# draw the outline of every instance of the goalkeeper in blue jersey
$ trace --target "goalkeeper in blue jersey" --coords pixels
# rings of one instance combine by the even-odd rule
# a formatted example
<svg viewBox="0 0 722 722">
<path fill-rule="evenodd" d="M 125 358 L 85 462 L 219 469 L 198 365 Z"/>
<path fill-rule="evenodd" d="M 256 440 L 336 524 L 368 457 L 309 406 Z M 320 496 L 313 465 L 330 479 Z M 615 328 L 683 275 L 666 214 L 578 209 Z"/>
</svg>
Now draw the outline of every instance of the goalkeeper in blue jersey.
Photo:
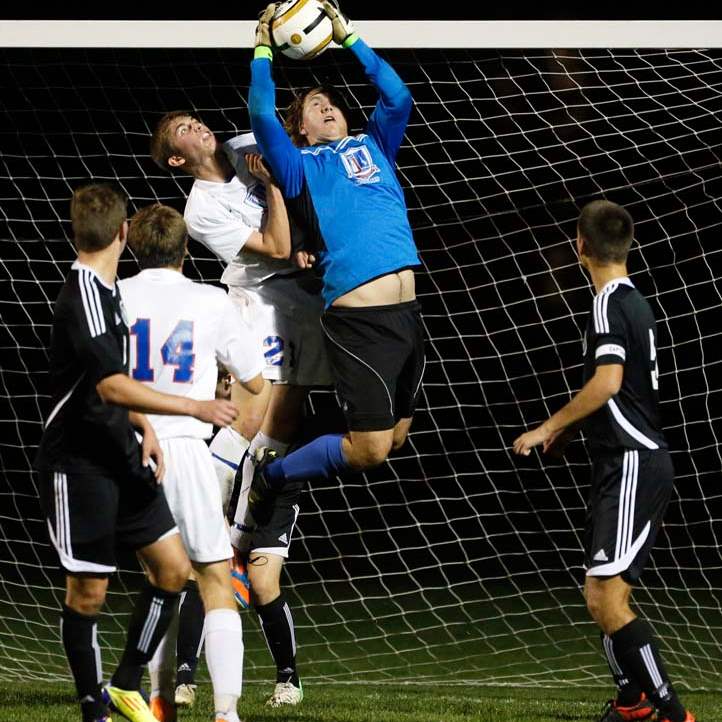
<svg viewBox="0 0 722 722">
<path fill-rule="evenodd" d="M 257 455 L 258 464 L 249 503 L 262 514 L 258 500 L 268 491 L 278 491 L 288 482 L 335 475 L 346 470 L 360 471 L 380 464 L 406 440 L 421 384 L 424 364 L 423 330 L 412 268 L 420 264 L 408 219 L 403 192 L 395 174 L 395 160 L 410 114 L 413 98 L 399 76 L 360 39 L 335 5 L 325 1 L 324 9 L 333 22 L 333 40 L 356 56 L 380 96 L 364 133 L 350 137 L 342 103 L 332 88 L 317 87 L 300 95 L 286 127 L 299 146 L 294 145 L 275 114 L 275 88 L 271 73 L 272 53 L 269 25 L 276 6 L 271 3 L 261 15 L 256 34 L 249 105 L 252 128 L 263 157 L 272 170 L 291 213 L 307 232 L 299 255 L 315 263 L 323 278 L 324 313 L 321 320 L 338 396 L 348 424 L 348 435 L 325 435 L 279 460 L 268 449 Z"/>
</svg>

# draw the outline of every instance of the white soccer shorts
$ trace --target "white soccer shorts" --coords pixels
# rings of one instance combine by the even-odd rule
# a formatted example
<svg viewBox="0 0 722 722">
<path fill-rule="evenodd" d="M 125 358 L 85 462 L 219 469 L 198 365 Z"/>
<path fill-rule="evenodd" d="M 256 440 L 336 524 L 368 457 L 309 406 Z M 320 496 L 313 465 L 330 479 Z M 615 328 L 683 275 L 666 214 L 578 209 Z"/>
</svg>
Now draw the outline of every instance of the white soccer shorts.
<svg viewBox="0 0 722 722">
<path fill-rule="evenodd" d="M 202 563 L 214 562 L 229 559 L 232 555 L 229 535 L 223 514 L 221 496 L 211 454 L 204 440 L 185 437 L 160 440 L 160 444 L 163 451 L 166 470 L 162 483 L 169 506 L 177 524 L 185 547 L 191 561 Z"/>
<path fill-rule="evenodd" d="M 254 329 L 261 345 L 266 365 L 262 375 L 271 381 L 299 386 L 333 386 L 333 376 L 326 356 L 324 336 L 320 324 L 320 316 L 323 310 L 323 300 L 320 294 L 311 292 L 305 288 L 306 284 L 297 275 L 289 276 L 279 275 L 266 280 L 262 285 L 249 288 L 229 287 L 229 295 L 241 308 L 244 320 Z"/>
</svg>

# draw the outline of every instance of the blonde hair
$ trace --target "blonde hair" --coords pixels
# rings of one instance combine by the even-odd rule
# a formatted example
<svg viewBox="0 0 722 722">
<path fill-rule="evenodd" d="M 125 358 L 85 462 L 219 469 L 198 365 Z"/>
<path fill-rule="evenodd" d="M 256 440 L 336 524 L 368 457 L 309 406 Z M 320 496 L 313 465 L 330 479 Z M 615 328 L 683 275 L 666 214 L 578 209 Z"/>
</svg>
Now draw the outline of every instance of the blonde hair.
<svg viewBox="0 0 722 722">
<path fill-rule="evenodd" d="M 155 204 L 139 210 L 131 219 L 128 235 L 128 244 L 134 253 L 141 268 L 181 267 L 185 255 L 187 244 L 187 229 L 184 219 L 178 211 L 171 207 L 160 204 Z"/>
</svg>

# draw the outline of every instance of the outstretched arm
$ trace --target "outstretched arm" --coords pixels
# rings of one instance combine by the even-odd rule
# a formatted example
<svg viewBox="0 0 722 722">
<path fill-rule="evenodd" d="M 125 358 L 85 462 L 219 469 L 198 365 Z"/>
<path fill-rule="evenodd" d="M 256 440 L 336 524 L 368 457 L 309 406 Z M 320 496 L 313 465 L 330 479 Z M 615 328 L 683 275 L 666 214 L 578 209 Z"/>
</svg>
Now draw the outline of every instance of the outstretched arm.
<svg viewBox="0 0 722 722">
<path fill-rule="evenodd" d="M 148 387 L 122 373 L 117 373 L 105 377 L 97 383 L 96 390 L 102 401 L 124 407 L 136 412 L 166 415 L 180 415 L 191 416 L 205 422 L 220 426 L 229 426 L 235 419 L 238 413 L 231 401 L 219 400 L 200 400 L 163 393 Z"/>
<path fill-rule="evenodd" d="M 513 443 L 513 449 L 515 453 L 528 456 L 533 447 L 543 443 L 544 452 L 552 446 L 559 431 L 563 430 L 588 416 L 600 408 L 619 391 L 622 385 L 624 365 L 615 363 L 598 366 L 594 375 L 574 397 L 567 404 L 538 427 L 519 436 Z"/>
<path fill-rule="evenodd" d="M 335 4 L 327 0 L 322 4 L 326 13 L 331 19 L 333 24 L 333 38 L 336 43 L 350 49 L 361 63 L 369 79 L 379 92 L 379 98 L 368 124 L 368 132 L 379 144 L 390 161 L 394 161 L 403 138 L 413 103 L 409 90 L 391 66 L 383 60 L 355 33 L 351 24 L 343 15 Z"/>
<path fill-rule="evenodd" d="M 283 193 L 286 198 L 294 198 L 302 191 L 303 169 L 300 152 L 292 143 L 276 115 L 275 106 L 275 85 L 272 78 L 271 65 L 273 54 L 271 47 L 269 24 L 275 10 L 275 3 L 271 3 L 261 15 L 256 32 L 256 45 L 251 66 L 251 82 L 248 105 L 252 129 L 263 157 L 268 164 Z"/>
</svg>

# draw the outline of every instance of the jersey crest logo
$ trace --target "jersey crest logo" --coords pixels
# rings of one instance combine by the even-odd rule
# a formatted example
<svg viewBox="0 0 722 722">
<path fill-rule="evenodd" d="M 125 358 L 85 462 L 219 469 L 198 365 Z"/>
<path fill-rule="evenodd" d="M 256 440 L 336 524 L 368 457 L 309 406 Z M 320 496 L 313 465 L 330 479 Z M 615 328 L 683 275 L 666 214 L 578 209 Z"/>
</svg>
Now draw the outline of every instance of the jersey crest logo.
<svg viewBox="0 0 722 722">
<path fill-rule="evenodd" d="M 245 201 L 250 205 L 264 209 L 267 209 L 266 191 L 263 183 L 258 182 L 251 185 L 247 188 L 246 198 Z"/>
<path fill-rule="evenodd" d="M 370 153 L 366 146 L 356 146 L 348 149 L 341 154 L 341 158 L 347 173 L 348 178 L 352 180 L 357 184 L 367 184 L 380 182 L 380 168 L 374 163 Z"/>
</svg>

